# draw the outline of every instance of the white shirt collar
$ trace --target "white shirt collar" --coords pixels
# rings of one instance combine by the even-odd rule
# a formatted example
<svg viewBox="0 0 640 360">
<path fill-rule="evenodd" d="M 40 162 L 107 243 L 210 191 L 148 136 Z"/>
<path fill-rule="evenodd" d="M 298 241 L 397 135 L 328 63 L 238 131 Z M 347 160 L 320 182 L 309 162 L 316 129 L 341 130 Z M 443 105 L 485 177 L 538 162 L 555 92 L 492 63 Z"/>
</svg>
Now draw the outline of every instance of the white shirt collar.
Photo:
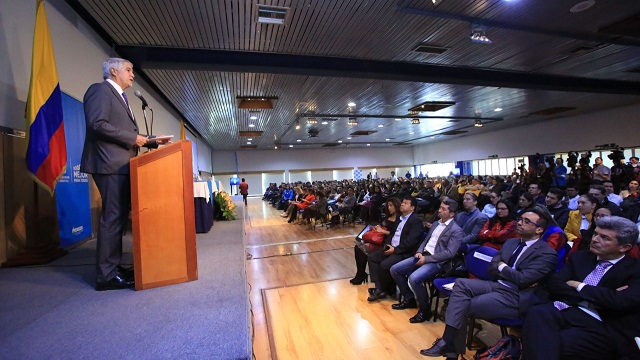
<svg viewBox="0 0 640 360">
<path fill-rule="evenodd" d="M 122 94 L 124 91 L 116 82 L 110 79 L 106 79 L 106 81 L 114 87 L 118 93 L 119 94 L 122 96 Z"/>
</svg>

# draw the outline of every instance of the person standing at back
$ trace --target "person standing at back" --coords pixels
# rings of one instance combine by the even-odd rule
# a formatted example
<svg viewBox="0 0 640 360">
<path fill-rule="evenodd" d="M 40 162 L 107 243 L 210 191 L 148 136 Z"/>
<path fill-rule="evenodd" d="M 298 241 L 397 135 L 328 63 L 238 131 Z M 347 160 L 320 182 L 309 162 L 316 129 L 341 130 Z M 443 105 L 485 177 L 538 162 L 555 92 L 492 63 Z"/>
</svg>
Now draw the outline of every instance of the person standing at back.
<svg viewBox="0 0 640 360">
<path fill-rule="evenodd" d="M 96 260 L 96 290 L 101 291 L 134 287 L 131 274 L 119 272 L 118 267 L 122 257 L 122 238 L 128 218 L 130 203 L 130 171 L 129 160 L 136 155 L 140 147 L 156 148 L 160 144 L 165 144 L 169 140 L 151 140 L 146 136 L 141 135 L 124 90 L 132 86 L 134 77 L 132 63 L 127 60 L 118 58 L 110 58 L 105 61 L 102 68 L 104 81 L 90 86 L 83 98 L 86 127 L 86 135 L 81 162 L 81 171 L 92 175 L 102 199 L 102 210 L 98 226 Z"/>
<path fill-rule="evenodd" d="M 242 195 L 245 206 L 247 205 L 247 201 L 248 191 L 249 186 L 247 182 L 246 182 L 244 177 L 243 179 L 242 177 L 241 182 L 239 185 L 240 194 Z"/>
</svg>

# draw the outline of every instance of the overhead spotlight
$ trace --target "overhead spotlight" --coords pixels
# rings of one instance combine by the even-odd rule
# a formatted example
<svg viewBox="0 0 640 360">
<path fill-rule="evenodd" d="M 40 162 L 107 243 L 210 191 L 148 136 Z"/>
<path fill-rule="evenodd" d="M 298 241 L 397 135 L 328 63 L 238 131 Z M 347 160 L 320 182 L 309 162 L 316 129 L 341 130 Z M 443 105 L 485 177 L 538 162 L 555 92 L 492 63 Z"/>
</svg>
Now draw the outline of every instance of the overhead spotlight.
<svg viewBox="0 0 640 360">
<path fill-rule="evenodd" d="M 420 124 L 420 120 L 421 119 L 415 118 L 411 120 L 411 124 Z"/>
<path fill-rule="evenodd" d="M 351 103 L 348 103 L 348 107 L 354 107 L 357 105 L 353 102 L 349 102 Z"/>
<path fill-rule="evenodd" d="M 308 118 L 307 121 L 308 124 L 313 125 L 317 124 L 318 122 L 316 118 Z"/>
<path fill-rule="evenodd" d="M 483 25 L 473 24 L 471 26 L 472 32 L 470 36 L 469 36 L 472 42 L 474 42 L 484 44 L 492 44 L 492 42 L 486 35 L 486 31 L 487 27 Z"/>
<path fill-rule="evenodd" d="M 502 108 L 498 107 L 494 109 L 494 112 L 499 112 L 503 110 Z"/>
<path fill-rule="evenodd" d="M 482 127 L 483 125 L 482 121 L 480 119 L 476 119 L 475 121 L 475 125 L 473 126 L 478 127 Z"/>
<path fill-rule="evenodd" d="M 355 126 L 358 125 L 358 122 L 356 118 L 349 118 L 347 124 L 347 125 L 351 126 Z"/>
<path fill-rule="evenodd" d="M 300 129 L 300 124 L 299 120 L 296 120 L 296 124 L 295 129 L 298 130 Z"/>
<path fill-rule="evenodd" d="M 274 149 L 278 149 L 278 148 L 277 144 L 275 147 L 274 145 Z"/>
</svg>

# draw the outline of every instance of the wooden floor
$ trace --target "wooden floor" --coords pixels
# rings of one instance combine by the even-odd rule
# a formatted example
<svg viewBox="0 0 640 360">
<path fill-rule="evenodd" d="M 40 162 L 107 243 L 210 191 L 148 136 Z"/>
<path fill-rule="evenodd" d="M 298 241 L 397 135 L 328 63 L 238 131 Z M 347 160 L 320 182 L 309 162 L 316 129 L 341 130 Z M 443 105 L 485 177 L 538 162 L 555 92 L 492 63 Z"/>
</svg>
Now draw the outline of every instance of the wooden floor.
<svg viewBox="0 0 640 360">
<path fill-rule="evenodd" d="M 246 249 L 248 254 L 247 267 L 251 303 L 254 345 L 253 350 L 256 359 L 420 359 L 419 350 L 430 347 L 433 341 L 442 334 L 444 326 L 443 322 L 415 324 L 410 324 L 408 319 L 416 313 L 415 309 L 399 311 L 391 310 L 392 299 L 370 304 L 366 302 L 368 285 L 353 286 L 347 281 L 356 273 L 353 251 L 354 238 L 363 225 L 349 225 L 328 229 L 319 227 L 315 230 L 308 230 L 305 225 L 288 224 L 285 219 L 278 216 L 280 212 L 259 198 L 249 198 L 248 205 L 244 210 Z"/>
</svg>

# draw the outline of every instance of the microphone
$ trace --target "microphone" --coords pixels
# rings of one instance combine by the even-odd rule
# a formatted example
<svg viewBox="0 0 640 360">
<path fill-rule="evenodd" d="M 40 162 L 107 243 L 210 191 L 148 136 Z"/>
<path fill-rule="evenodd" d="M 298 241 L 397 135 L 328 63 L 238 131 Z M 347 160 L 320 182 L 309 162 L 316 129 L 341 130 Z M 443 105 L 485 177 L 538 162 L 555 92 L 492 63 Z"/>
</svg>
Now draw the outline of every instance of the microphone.
<svg viewBox="0 0 640 360">
<path fill-rule="evenodd" d="M 143 109 L 149 107 L 149 106 L 146 100 L 143 96 L 140 91 L 136 91 L 135 90 L 134 95 L 140 99 L 142 103 L 142 107 Z"/>
</svg>

